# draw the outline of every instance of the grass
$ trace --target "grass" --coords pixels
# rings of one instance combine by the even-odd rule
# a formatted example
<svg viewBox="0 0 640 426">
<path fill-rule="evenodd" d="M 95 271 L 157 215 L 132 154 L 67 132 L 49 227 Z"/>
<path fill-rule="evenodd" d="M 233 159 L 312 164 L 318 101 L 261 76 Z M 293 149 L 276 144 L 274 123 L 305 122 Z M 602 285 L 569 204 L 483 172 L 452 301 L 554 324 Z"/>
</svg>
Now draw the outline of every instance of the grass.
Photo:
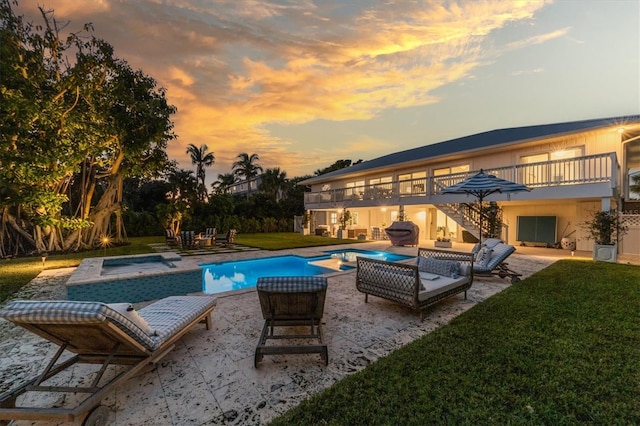
<svg viewBox="0 0 640 426">
<path fill-rule="evenodd" d="M 236 243 L 251 247 L 255 247 L 266 250 L 276 250 L 309 247 L 322 246 L 338 244 L 345 244 L 362 243 L 363 241 L 352 239 L 338 239 L 312 235 L 302 235 L 299 233 L 290 232 L 288 233 L 269 233 L 239 234 L 236 238 Z"/>
<path fill-rule="evenodd" d="M 124 246 L 100 248 L 100 249 L 76 253 L 60 254 L 51 254 L 47 256 L 44 265 L 40 256 L 0 260 L 0 275 L 3 279 L 0 283 L 0 302 L 2 302 L 10 297 L 33 279 L 44 269 L 55 269 L 78 266 L 84 258 L 112 256 L 149 253 L 154 251 L 148 244 L 156 242 L 164 242 L 164 237 L 140 237 L 140 238 L 129 238 L 131 244 Z"/>
<path fill-rule="evenodd" d="M 313 397 L 274 421 L 273 425 L 447 424 L 466 425 L 489 424 L 564 425 L 583 424 L 639 424 L 640 418 L 640 267 L 597 262 L 564 260 L 558 262 L 469 310 L 445 326 L 385 357 L 358 373 L 348 377 L 322 393 Z"/>
<path fill-rule="evenodd" d="M 54 269 L 78 266 L 84 258 L 151 253 L 155 251 L 148 244 L 161 244 L 165 242 L 165 237 L 133 237 L 129 239 L 130 244 L 125 246 L 109 247 L 76 253 L 62 254 L 52 254 L 47 256 L 44 267 L 40 256 L 0 260 L 0 303 L 7 299 L 38 275 L 44 269 Z M 255 234 L 239 234 L 236 239 L 237 244 L 270 250 L 352 243 L 361 242 L 357 240 L 339 240 L 316 236 L 303 236 L 298 233 L 259 233 Z"/>
</svg>

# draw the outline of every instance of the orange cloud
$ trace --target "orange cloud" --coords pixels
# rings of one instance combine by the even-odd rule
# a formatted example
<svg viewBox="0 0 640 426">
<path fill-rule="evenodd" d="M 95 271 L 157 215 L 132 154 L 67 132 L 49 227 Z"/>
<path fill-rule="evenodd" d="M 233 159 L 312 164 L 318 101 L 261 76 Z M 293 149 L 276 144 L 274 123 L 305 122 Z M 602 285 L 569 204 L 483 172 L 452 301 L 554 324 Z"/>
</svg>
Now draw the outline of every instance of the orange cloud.
<svg viewBox="0 0 640 426">
<path fill-rule="evenodd" d="M 207 144 L 217 157 L 212 175 L 228 171 L 239 152 L 259 153 L 263 168 L 280 166 L 291 176 L 311 173 L 341 158 L 371 158 L 372 149 L 383 149 L 388 143 L 358 136 L 346 136 L 334 146 L 318 146 L 319 135 L 310 135 L 308 140 L 290 140 L 264 130 L 268 123 L 299 125 L 321 119 L 333 122 L 349 120 L 369 120 L 389 108 L 405 108 L 431 104 L 440 100 L 433 92 L 447 84 L 473 77 L 473 73 L 486 59 L 488 52 L 483 43 L 487 35 L 509 23 L 529 19 L 545 5 L 544 1 L 455 1 L 445 4 L 425 2 L 390 2 L 377 4 L 354 2 L 323 2 L 317 5 L 309 1 L 278 3 L 254 0 L 227 0 L 209 4 L 179 0 L 122 2 L 114 0 L 51 0 L 50 4 L 59 19 L 71 19 L 70 31 L 92 21 L 97 34 L 115 46 L 116 54 L 155 78 L 166 89 L 170 103 L 176 105 L 175 130 L 179 137 L 168 149 L 168 154 L 186 168 L 192 168 L 186 150 L 186 144 Z M 561 30 L 513 42 L 505 48 L 514 49 L 564 35 L 569 29 Z"/>
</svg>

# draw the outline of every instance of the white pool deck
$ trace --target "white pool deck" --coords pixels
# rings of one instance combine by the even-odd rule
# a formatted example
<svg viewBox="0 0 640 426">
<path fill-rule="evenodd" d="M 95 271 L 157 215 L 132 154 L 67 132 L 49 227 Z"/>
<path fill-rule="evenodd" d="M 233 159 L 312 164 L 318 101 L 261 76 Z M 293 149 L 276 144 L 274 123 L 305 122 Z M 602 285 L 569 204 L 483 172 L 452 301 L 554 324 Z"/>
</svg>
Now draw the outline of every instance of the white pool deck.
<svg viewBox="0 0 640 426">
<path fill-rule="evenodd" d="M 101 403 L 111 409 L 110 422 L 116 425 L 216 425 L 257 425 L 266 424 L 303 400 L 323 390 L 348 375 L 355 373 L 380 358 L 447 323 L 456 316 L 510 286 L 510 280 L 496 277 L 476 278 L 466 301 L 462 295 L 455 296 L 432 307 L 421 322 L 417 313 L 391 302 L 373 297 L 365 305 L 364 296 L 355 290 L 355 271 L 330 274 L 324 318 L 324 333 L 329 346 L 329 365 L 325 367 L 317 355 L 266 356 L 257 370 L 253 365 L 255 348 L 263 323 L 257 295 L 254 290 L 246 290 L 219 297 L 217 306 L 213 313 L 213 328 L 195 327 L 182 338 L 176 347 L 155 370 L 130 380 L 109 394 Z M 5 391 L 38 374 L 44 362 L 50 359 L 57 347 L 17 326 L 0 319 L 0 391 Z M 45 270 L 15 298 L 51 299 L 64 298 L 64 283 L 74 271 L 74 267 L 60 270 Z M 510 266 L 527 277 L 570 253 L 563 250 L 520 247 L 509 259 Z M 330 246 L 274 252 L 259 251 L 184 257 L 182 267 L 194 266 L 200 263 L 288 254 L 311 256 L 346 246 Z M 359 249 L 387 250 L 399 253 L 415 255 L 416 247 L 393 247 L 386 241 L 350 246 Z M 79 380 L 84 376 L 82 366 L 74 370 L 68 381 Z M 469 250 L 471 245 L 455 244 L 453 249 Z M 15 425 L 43 424 L 24 421 Z M 575 257 L 586 257 L 591 255 L 578 252 Z M 420 246 L 433 246 L 426 242 Z"/>
</svg>

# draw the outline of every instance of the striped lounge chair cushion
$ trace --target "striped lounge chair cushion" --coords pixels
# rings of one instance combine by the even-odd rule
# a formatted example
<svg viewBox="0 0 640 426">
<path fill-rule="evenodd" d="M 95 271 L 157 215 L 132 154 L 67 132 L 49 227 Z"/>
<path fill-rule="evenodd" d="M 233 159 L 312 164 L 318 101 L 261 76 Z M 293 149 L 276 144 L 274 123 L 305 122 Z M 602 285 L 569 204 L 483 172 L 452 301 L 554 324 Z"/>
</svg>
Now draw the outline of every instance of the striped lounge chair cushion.
<svg viewBox="0 0 640 426">
<path fill-rule="evenodd" d="M 10 303 L 0 312 L 0 316 L 15 323 L 36 324 L 98 324 L 108 320 L 149 350 L 155 350 L 159 344 L 158 338 L 149 335 L 133 322 L 106 304 L 99 302 L 56 300 L 47 301 L 18 300 Z"/>
<path fill-rule="evenodd" d="M 315 292 L 327 288 L 327 281 L 326 277 L 308 276 L 288 276 L 283 277 L 262 277 L 258 278 L 256 289 L 259 291 L 263 291 L 283 293 Z"/>
<path fill-rule="evenodd" d="M 162 299 L 143 308 L 138 311 L 141 317 L 145 319 L 150 327 L 155 330 L 156 338 L 160 343 L 166 340 L 181 330 L 187 325 L 205 312 L 211 307 L 216 305 L 217 299 L 213 296 L 174 296 Z"/>
</svg>

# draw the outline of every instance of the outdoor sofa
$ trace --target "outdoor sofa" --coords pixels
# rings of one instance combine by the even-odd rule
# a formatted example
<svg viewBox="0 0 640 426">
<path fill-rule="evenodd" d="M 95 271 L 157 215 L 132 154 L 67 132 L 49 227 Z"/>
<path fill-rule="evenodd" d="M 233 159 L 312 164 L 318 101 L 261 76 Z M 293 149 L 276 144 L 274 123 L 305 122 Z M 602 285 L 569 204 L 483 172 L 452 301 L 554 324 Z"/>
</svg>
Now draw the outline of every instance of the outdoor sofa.
<svg viewBox="0 0 640 426">
<path fill-rule="evenodd" d="M 357 263 L 356 286 L 357 290 L 365 294 L 365 303 L 369 302 L 367 296 L 372 295 L 393 301 L 419 311 L 422 320 L 426 308 L 446 298 L 464 292 L 466 300 L 466 291 L 471 287 L 473 280 L 473 269 L 474 255 L 470 253 L 424 248 L 419 248 L 415 264 L 391 262 L 363 257 L 357 257 Z"/>
<path fill-rule="evenodd" d="M 155 302 L 137 311 L 128 303 L 107 304 L 99 302 L 59 300 L 36 301 L 32 300 L 17 300 L 9 303 L 0 313 L 0 317 L 19 325 L 60 347 L 40 374 L 15 388 L 0 395 L 0 424 L 6 424 L 6 420 L 33 420 L 75 422 L 81 421 L 89 425 L 106 424 L 110 411 L 100 404 L 101 400 L 119 384 L 155 365 L 174 348 L 177 340 L 198 323 L 205 323 L 207 330 L 211 328 L 211 313 L 217 304 L 214 296 L 173 296 Z M 48 407 L 36 406 L 39 401 L 21 396 L 28 393 L 48 393 L 70 400 L 72 406 L 60 406 Z M 74 386 L 67 382 L 69 375 L 78 364 L 101 364 L 101 369 L 91 368 L 85 379 L 91 383 L 81 383 Z"/>
</svg>

